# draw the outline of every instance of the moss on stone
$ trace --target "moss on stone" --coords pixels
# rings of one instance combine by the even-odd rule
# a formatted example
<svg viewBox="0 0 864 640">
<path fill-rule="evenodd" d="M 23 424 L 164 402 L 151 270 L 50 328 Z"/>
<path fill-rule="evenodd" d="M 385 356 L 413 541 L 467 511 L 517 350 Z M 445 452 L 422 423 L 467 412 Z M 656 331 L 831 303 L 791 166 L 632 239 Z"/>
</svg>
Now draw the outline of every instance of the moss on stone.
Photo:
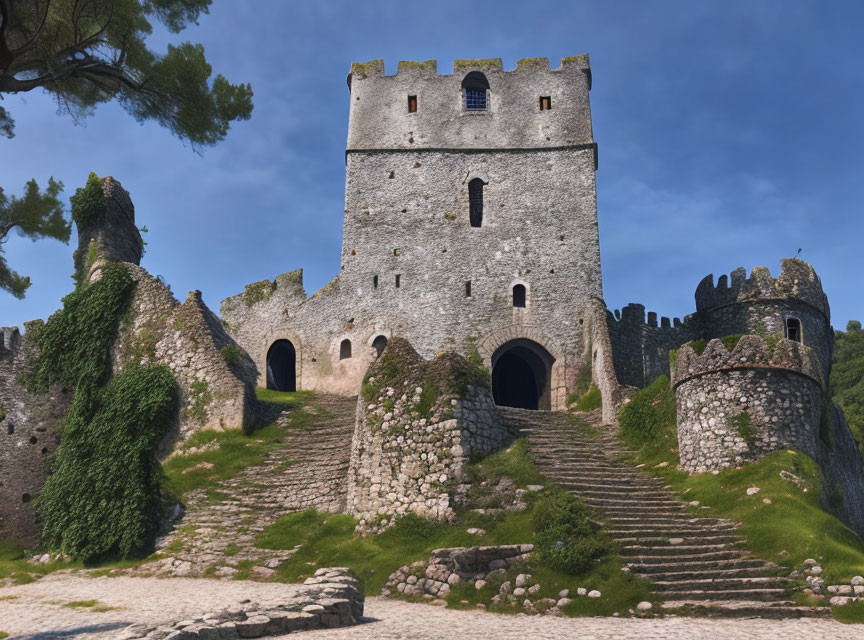
<svg viewBox="0 0 864 640">
<path fill-rule="evenodd" d="M 516 70 L 523 70 L 531 67 L 540 66 L 545 64 L 548 68 L 549 62 L 548 58 L 544 57 L 536 57 L 532 58 L 525 58 L 521 59 L 517 62 L 517 66 Z"/>
<path fill-rule="evenodd" d="M 355 74 L 364 75 L 370 75 L 384 71 L 384 63 L 383 59 L 377 59 L 366 62 L 356 62 L 352 63 L 350 72 L 353 76 Z"/>
<path fill-rule="evenodd" d="M 6 416 L 6 412 L 5 408 L 1 403 L 0 406 L 0 423 L 4 420 Z"/>
<path fill-rule="evenodd" d="M 502 58 L 492 58 L 490 59 L 460 59 L 454 60 L 454 71 L 463 71 L 475 68 L 493 68 L 499 70 L 503 70 Z"/>
<path fill-rule="evenodd" d="M 589 57 L 587 53 L 574 56 L 564 57 L 561 59 L 562 65 L 569 64 L 582 64 L 588 67 L 589 63 Z"/>
<path fill-rule="evenodd" d="M 246 286 L 243 294 L 245 303 L 247 307 L 251 307 L 258 303 L 269 299 L 275 290 L 276 286 L 275 282 L 267 280 L 263 280 L 258 282 L 252 283 Z"/>
<path fill-rule="evenodd" d="M 423 70 L 437 73 L 437 59 L 430 59 L 425 61 L 399 61 L 397 74 L 399 72 L 411 70 Z"/>
<path fill-rule="evenodd" d="M 189 420 L 202 425 L 206 423 L 208 416 L 207 408 L 214 400 L 207 381 L 196 381 L 191 384 L 189 390 L 186 400 L 186 406 L 183 411 L 183 416 L 184 420 Z"/>
</svg>

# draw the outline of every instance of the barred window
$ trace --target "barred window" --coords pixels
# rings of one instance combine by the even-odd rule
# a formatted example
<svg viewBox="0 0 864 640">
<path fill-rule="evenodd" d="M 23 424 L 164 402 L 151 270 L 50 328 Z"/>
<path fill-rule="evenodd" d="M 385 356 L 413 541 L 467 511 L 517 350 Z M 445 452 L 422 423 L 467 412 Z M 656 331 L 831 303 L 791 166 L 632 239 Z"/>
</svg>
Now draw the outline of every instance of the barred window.
<svg viewBox="0 0 864 640">
<path fill-rule="evenodd" d="M 487 107 L 487 95 L 485 90 L 467 89 L 465 92 L 465 110 L 485 110 Z"/>
<path fill-rule="evenodd" d="M 464 109 L 473 111 L 486 110 L 488 106 L 488 91 L 490 87 L 487 78 L 483 73 L 476 71 L 472 71 L 466 75 L 462 82 L 462 86 L 464 98 Z"/>
</svg>

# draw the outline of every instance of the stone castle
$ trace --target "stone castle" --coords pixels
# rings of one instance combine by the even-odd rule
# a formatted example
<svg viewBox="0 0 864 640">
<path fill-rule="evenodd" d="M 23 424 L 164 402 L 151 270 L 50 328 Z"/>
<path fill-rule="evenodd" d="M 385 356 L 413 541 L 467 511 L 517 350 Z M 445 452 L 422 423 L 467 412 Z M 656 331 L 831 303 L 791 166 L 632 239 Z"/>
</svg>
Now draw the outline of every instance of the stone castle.
<svg viewBox="0 0 864 640">
<path fill-rule="evenodd" d="M 299 270 L 256 283 L 221 303 L 221 318 L 209 311 L 196 291 L 181 305 L 164 284 L 139 267 L 132 202 L 113 178 L 103 181 L 109 210 L 98 230 L 79 230 L 81 248 L 98 243 L 107 259 L 130 263 L 137 285 L 133 316 L 117 342 L 115 368 L 135 355 L 173 366 L 185 403 L 163 447 L 164 454 L 198 428 L 250 427 L 259 419 L 254 386 L 355 396 L 382 353 L 394 339 L 419 366 L 447 352 L 479 357 L 491 373 L 491 391 L 472 387 L 445 394 L 423 419 L 409 421 L 407 407 L 420 401 L 421 387 L 405 379 L 406 392 L 391 386 L 359 400 L 345 508 L 361 518 L 410 512 L 446 518 L 452 501 L 445 487 L 472 453 L 500 449 L 511 436 L 496 418 L 496 406 L 561 411 L 591 383 L 601 391 L 603 420 L 612 423 L 628 391 L 668 374 L 676 392 L 681 466 L 692 473 L 721 469 L 781 448 L 798 448 L 820 462 L 829 484 L 842 486 L 843 518 L 860 532 L 864 530 L 864 474 L 848 425 L 826 396 L 833 341 L 828 302 L 814 269 L 798 259 L 785 259 L 776 279 L 764 267 L 703 280 L 696 289 L 695 312 L 683 320 L 662 318 L 634 304 L 612 314 L 603 301 L 595 180 L 598 157 L 590 115 L 591 72 L 587 54 L 565 59 L 554 70 L 545 58 L 521 60 L 514 71 L 504 71 L 500 59 L 455 61 L 453 74 L 439 74 L 436 62 L 400 62 L 397 73 L 386 76 L 382 60 L 353 65 L 348 78 L 350 100 L 341 271 L 324 289 L 308 296 Z M 30 401 L 17 379 L 27 365 L 28 343 L 15 329 L 6 329 L 0 351 L 0 438 L 0 536 L 33 541 L 36 515 L 30 503 L 47 474 L 45 459 L 55 446 L 63 399 Z M 414 440 L 399 436 L 412 427 L 430 434 Z M 243 355 L 228 362 L 222 356 L 229 345 Z"/>
</svg>

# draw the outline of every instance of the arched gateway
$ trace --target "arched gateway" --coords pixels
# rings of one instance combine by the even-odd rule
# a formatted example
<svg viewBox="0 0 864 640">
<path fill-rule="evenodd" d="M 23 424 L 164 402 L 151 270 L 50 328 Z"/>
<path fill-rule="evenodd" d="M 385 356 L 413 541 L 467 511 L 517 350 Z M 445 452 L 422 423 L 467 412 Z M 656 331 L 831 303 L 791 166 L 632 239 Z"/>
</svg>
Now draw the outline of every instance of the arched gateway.
<svg viewBox="0 0 864 640">
<path fill-rule="evenodd" d="M 531 409 L 551 410 L 551 374 L 554 357 L 541 345 L 529 339 L 515 339 L 504 344 L 494 352 L 491 359 L 492 369 L 492 388 L 494 401 L 497 405 Z"/>
<path fill-rule="evenodd" d="M 268 350 L 266 363 L 267 377 L 267 388 L 282 391 L 296 391 L 297 386 L 296 379 L 296 351 L 294 345 L 288 340 L 281 339 L 275 341 Z"/>
</svg>

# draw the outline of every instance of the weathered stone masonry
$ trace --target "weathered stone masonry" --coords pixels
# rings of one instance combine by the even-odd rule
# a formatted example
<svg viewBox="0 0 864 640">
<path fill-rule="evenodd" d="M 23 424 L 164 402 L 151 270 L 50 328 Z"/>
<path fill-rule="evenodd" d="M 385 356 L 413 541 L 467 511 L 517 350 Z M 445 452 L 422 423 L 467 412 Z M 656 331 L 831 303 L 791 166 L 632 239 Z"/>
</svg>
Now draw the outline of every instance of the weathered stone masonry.
<svg viewBox="0 0 864 640">
<path fill-rule="evenodd" d="M 679 350 L 672 381 L 676 393 L 679 452 L 682 468 L 692 472 L 702 472 L 725 468 L 780 448 L 796 448 L 816 459 L 818 453 L 819 426 L 824 388 L 816 356 L 811 349 L 794 341 L 783 339 L 772 350 L 762 336 L 743 336 L 730 353 L 720 340 L 712 340 L 699 356 L 688 343 Z M 745 427 L 737 427 L 743 417 Z"/>
</svg>

